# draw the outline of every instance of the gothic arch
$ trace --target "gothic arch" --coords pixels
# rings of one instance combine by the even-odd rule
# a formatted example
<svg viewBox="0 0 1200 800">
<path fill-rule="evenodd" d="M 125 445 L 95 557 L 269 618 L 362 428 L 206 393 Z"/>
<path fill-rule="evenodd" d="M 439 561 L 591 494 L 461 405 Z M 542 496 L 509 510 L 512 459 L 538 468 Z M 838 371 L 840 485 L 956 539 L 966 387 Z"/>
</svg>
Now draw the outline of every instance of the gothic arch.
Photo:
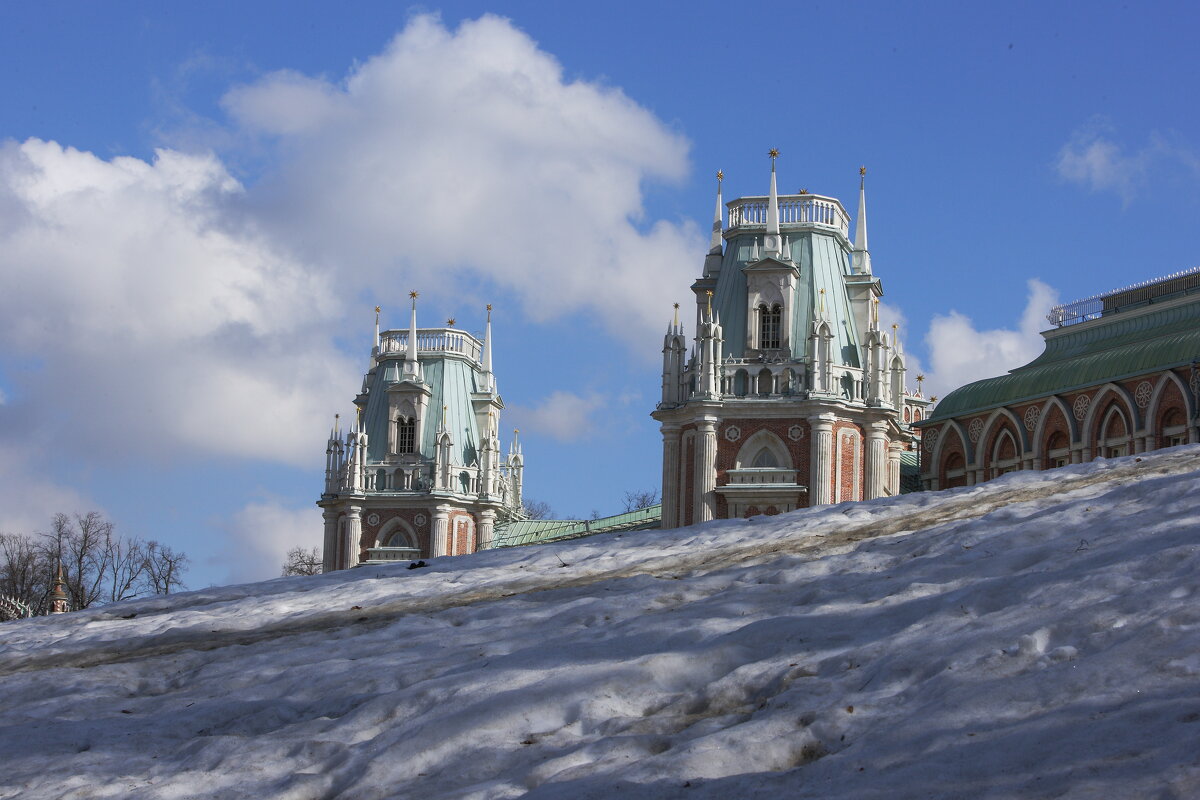
<svg viewBox="0 0 1200 800">
<path fill-rule="evenodd" d="M 408 523 L 398 517 L 394 517 L 381 528 L 377 536 L 375 547 L 407 547 L 415 549 L 419 549 L 419 541 L 415 532 Z"/>
<path fill-rule="evenodd" d="M 738 452 L 735 461 L 735 469 L 752 468 L 756 466 L 773 466 L 780 469 L 794 469 L 793 462 L 787 447 L 778 436 L 766 430 L 760 430 L 747 439 Z M 766 461 L 774 461 L 773 465 L 769 463 L 759 463 Z"/>
<path fill-rule="evenodd" d="M 947 434 L 952 431 L 958 436 L 960 446 L 963 451 L 969 466 L 976 464 L 972 448 L 968 444 L 969 440 L 966 431 L 961 423 L 956 419 L 950 419 L 941 428 L 930 456 L 930 463 L 937 465 L 941 464 L 942 455 L 948 441 Z"/>
<path fill-rule="evenodd" d="M 1129 434 L 1144 426 L 1135 411 L 1136 406 L 1133 399 L 1125 389 L 1113 383 L 1106 383 L 1092 396 L 1087 414 L 1081 426 L 1080 440 L 1086 446 L 1094 446 L 1099 437 L 1099 419 L 1113 402 L 1120 403 L 1125 413 L 1125 420 L 1130 427 Z"/>
<path fill-rule="evenodd" d="M 1161 437 L 1163 405 L 1171 387 L 1175 386 L 1182 398 L 1185 421 L 1195 418 L 1195 410 L 1192 406 L 1192 398 L 1191 393 L 1184 382 L 1172 371 L 1166 371 L 1158 380 L 1153 392 L 1151 400 L 1145 411 L 1146 427 L 1146 433 Z M 1157 446 L 1163 446 L 1160 442 Z"/>
<path fill-rule="evenodd" d="M 1045 455 L 1041 451 L 1044 444 L 1046 429 L 1049 423 L 1052 409 L 1056 409 L 1060 411 L 1067 424 L 1069 441 L 1074 444 L 1079 438 L 1079 427 L 1070 408 L 1060 396 L 1052 394 L 1041 407 L 1038 421 L 1032 439 L 1036 455 Z"/>
<path fill-rule="evenodd" d="M 974 462 L 977 468 L 990 468 L 989 456 L 989 444 L 1006 423 L 1010 424 L 1015 432 L 1015 441 L 1018 451 L 1018 458 L 1022 457 L 1029 449 L 1028 433 L 1022 423 L 1008 407 L 1001 407 L 994 410 L 985 421 L 984 426 L 978 440 L 975 445 L 975 455 Z"/>
</svg>

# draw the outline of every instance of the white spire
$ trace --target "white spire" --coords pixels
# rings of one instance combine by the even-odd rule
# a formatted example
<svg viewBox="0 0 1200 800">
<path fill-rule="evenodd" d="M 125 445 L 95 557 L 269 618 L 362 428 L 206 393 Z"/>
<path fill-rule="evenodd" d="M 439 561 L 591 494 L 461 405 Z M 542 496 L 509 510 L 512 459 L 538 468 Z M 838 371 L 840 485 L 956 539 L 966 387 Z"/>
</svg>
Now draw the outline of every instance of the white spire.
<svg viewBox="0 0 1200 800">
<path fill-rule="evenodd" d="M 712 229 L 711 246 L 710 252 L 720 252 L 722 247 L 723 241 L 722 235 L 723 227 L 722 192 L 723 171 L 718 170 L 717 175 L 718 182 L 714 220 Z"/>
<path fill-rule="evenodd" d="M 853 264 L 855 272 L 861 274 L 871 274 L 871 264 L 868 246 L 865 191 L 865 175 L 866 169 L 864 165 L 860 170 L 860 184 L 859 203 L 853 252 Z"/>
<path fill-rule="evenodd" d="M 417 331 L 416 300 L 419 295 L 418 291 L 410 291 L 410 297 L 412 300 L 412 306 L 405 364 L 404 374 L 407 376 L 416 376 L 418 372 L 417 343 Z"/>
<path fill-rule="evenodd" d="M 764 256 L 772 258 L 779 258 L 782 252 L 782 244 L 780 236 L 778 201 L 775 167 L 775 160 L 779 155 L 778 150 L 772 148 L 769 152 L 771 159 L 771 170 L 770 187 L 767 212 L 766 231 L 764 239 Z"/>
<path fill-rule="evenodd" d="M 492 339 L 491 322 L 492 306 L 490 303 L 486 305 L 487 315 L 483 345 L 482 362 L 482 370 L 485 376 L 484 379 L 486 382 L 485 391 L 492 391 L 494 386 L 494 379 L 492 375 Z"/>
</svg>

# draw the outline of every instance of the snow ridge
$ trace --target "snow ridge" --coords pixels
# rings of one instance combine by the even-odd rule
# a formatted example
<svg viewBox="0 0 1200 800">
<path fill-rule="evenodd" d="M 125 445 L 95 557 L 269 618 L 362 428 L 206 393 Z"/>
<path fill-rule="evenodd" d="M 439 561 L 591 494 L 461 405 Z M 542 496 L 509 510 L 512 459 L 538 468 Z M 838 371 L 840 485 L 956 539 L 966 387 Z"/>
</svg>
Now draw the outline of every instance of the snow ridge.
<svg viewBox="0 0 1200 800">
<path fill-rule="evenodd" d="M 1195 607 L 1200 544 L 1195 528 L 1199 449 L 1191 446 L 1149 455 L 1011 476 L 979 486 L 659 532 L 618 534 L 434 561 L 424 570 L 384 567 L 201 591 L 0 626 L 0 798 L 16 797 L 705 797 L 1188 797 L 1200 795 L 1200 765 L 1194 752 L 1200 721 L 1200 611 Z"/>
</svg>

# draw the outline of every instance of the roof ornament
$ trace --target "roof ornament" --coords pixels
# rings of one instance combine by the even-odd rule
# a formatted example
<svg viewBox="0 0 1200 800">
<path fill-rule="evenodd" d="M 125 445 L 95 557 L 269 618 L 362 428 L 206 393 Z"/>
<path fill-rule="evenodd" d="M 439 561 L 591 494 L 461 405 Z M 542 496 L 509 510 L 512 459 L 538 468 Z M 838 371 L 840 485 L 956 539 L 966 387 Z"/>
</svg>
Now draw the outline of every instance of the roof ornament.
<svg viewBox="0 0 1200 800">
<path fill-rule="evenodd" d="M 674 326 L 678 328 L 679 322 L 679 312 L 680 304 L 677 302 L 673 304 L 674 312 Z"/>
<path fill-rule="evenodd" d="M 412 304 L 410 325 L 404 371 L 404 376 L 412 378 L 419 378 L 419 368 L 417 356 L 417 337 L 416 304 L 419 293 L 413 289 L 409 294 Z"/>
<path fill-rule="evenodd" d="M 819 291 L 819 299 L 820 303 L 819 310 L 822 317 L 824 317 L 825 313 L 825 297 L 826 291 L 823 287 Z"/>
<path fill-rule="evenodd" d="M 456 323 L 456 319 L 453 317 L 451 317 L 447 319 L 446 324 L 448 327 L 453 327 Z"/>
<path fill-rule="evenodd" d="M 491 326 L 492 304 L 488 303 L 486 306 L 486 322 L 481 365 L 481 369 L 485 373 L 486 391 L 494 391 L 495 384 L 492 375 L 492 337 Z"/>
<path fill-rule="evenodd" d="M 712 317 L 712 299 L 715 293 L 711 290 L 706 290 L 708 317 L 711 321 Z"/>
</svg>

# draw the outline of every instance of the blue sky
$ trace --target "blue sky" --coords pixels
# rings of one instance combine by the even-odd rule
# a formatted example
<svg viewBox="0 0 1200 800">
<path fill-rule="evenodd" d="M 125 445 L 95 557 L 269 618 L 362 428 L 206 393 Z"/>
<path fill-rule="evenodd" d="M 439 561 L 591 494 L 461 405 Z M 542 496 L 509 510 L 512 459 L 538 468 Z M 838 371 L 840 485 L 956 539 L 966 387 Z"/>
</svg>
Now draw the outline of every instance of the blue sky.
<svg viewBox="0 0 1200 800">
<path fill-rule="evenodd" d="M 936 394 L 1036 356 L 1047 306 L 1199 264 L 1200 126 L 1194 42 L 1200 15 L 1192 5 L 880 3 L 834 5 L 693 3 L 579 5 L 450 3 L 427 5 L 278 3 L 3 3 L 0 20 L 0 531 L 44 529 L 55 511 L 102 509 L 126 533 L 168 541 L 193 554 L 192 586 L 271 576 L 288 543 L 316 544 L 324 435 L 334 411 L 346 412 L 365 365 L 376 302 L 398 327 L 409 288 L 422 290 L 421 321 L 481 329 L 485 302 L 496 304 L 496 363 L 508 423 L 522 426 L 529 493 L 565 515 L 618 510 L 624 490 L 658 485 L 658 437 L 648 414 L 657 399 L 661 331 L 701 265 L 718 167 L 726 172 L 725 199 L 767 191 L 768 147 L 779 147 L 780 190 L 836 195 L 854 212 L 858 165 L 867 164 L 872 258 L 914 367 Z"/>
</svg>

